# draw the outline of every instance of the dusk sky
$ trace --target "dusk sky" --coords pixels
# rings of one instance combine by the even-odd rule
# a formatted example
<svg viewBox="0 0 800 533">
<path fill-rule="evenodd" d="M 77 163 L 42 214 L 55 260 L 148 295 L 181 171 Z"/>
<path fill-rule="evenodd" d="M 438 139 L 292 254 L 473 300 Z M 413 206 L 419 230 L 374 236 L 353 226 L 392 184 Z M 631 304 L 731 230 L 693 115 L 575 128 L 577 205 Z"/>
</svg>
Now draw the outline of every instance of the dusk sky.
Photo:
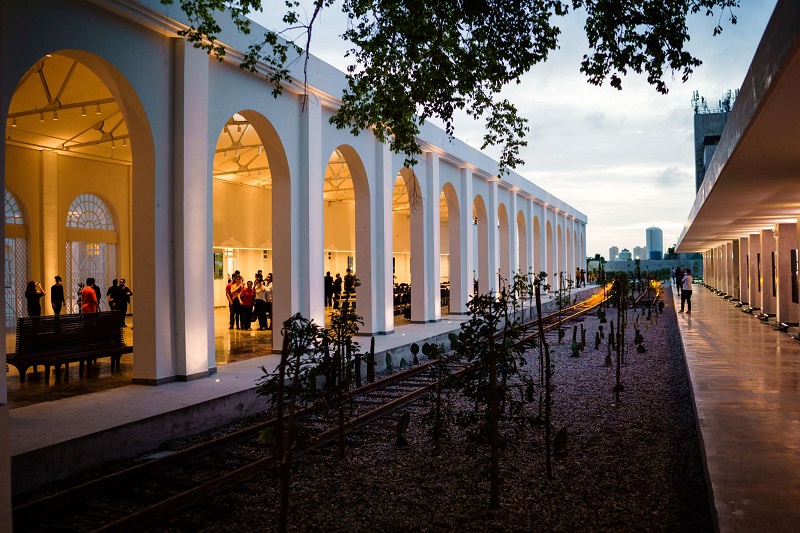
<svg viewBox="0 0 800 533">
<path fill-rule="evenodd" d="M 713 106 L 728 90 L 739 89 L 777 0 L 744 1 L 735 11 L 739 24 L 730 25 L 727 12 L 720 18 L 725 31 L 715 37 L 711 35 L 719 17 L 692 16 L 689 21 L 690 35 L 689 50 L 704 62 L 686 84 L 677 77 L 669 84 L 669 95 L 658 94 L 642 75 L 630 74 L 623 80 L 623 90 L 589 85 L 579 70 L 582 57 L 588 50 L 581 11 L 560 19 L 560 49 L 526 75 L 520 85 L 509 87 L 503 95 L 516 104 L 532 129 L 522 156 L 526 163 L 516 171 L 589 216 L 587 231 L 587 255 L 599 253 L 607 258 L 610 245 L 631 249 L 645 244 L 645 229 L 653 225 L 663 229 L 665 249 L 676 242 L 695 198 L 692 94 L 696 89 Z M 349 62 L 344 56 L 349 45 L 338 37 L 346 27 L 346 20 L 337 5 L 322 13 L 314 32 L 311 53 L 344 71 Z M 478 148 L 482 143 L 483 126 L 463 115 L 456 118 L 454 136 Z M 263 14 L 252 18 L 264 26 L 280 28 L 276 21 Z M 489 148 L 485 151 L 497 160 L 500 150 Z"/>
</svg>

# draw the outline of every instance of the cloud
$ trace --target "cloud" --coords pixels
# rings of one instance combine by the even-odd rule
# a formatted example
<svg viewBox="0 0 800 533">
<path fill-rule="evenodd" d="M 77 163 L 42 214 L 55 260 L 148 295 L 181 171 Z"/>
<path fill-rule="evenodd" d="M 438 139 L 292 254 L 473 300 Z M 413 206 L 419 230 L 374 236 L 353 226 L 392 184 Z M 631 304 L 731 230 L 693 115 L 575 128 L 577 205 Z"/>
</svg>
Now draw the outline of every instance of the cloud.
<svg viewBox="0 0 800 533">
<path fill-rule="evenodd" d="M 657 175 L 655 181 L 656 185 L 662 188 L 670 189 L 679 186 L 686 188 L 687 186 L 691 187 L 694 183 L 694 176 L 685 170 L 676 166 L 670 166 Z"/>
</svg>

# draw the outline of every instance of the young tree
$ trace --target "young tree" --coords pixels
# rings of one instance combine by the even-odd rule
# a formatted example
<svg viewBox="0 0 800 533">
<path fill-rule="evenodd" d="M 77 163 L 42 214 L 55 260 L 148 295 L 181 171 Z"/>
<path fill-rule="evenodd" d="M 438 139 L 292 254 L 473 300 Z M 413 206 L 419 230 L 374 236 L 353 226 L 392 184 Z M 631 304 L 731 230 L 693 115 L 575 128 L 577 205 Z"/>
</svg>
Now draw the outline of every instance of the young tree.
<svg viewBox="0 0 800 533">
<path fill-rule="evenodd" d="M 424 121 L 434 116 L 444 122 L 447 133 L 454 134 L 454 115 L 458 110 L 485 121 L 484 147 L 501 145 L 500 173 L 521 163 L 519 153 L 529 129 L 525 118 L 519 116 L 515 105 L 500 95 L 507 85 L 520 83 L 521 77 L 558 47 L 559 28 L 554 19 L 580 9 L 586 13 L 585 27 L 589 50 L 579 67 L 591 84 L 622 88 L 622 77 L 630 71 L 641 74 L 661 93 L 668 92 L 667 80 L 678 74 L 684 82 L 702 62 L 685 49 L 688 38 L 687 15 L 700 12 L 720 20 L 713 33 L 722 32 L 721 20 L 726 12 L 731 25 L 737 22 L 733 9 L 740 0 L 434 0 L 416 1 L 340 0 L 284 0 L 283 28 L 258 35 L 244 53 L 241 68 L 256 72 L 261 61 L 277 95 L 281 93 L 281 83 L 290 79 L 288 64 L 310 50 L 314 25 L 320 12 L 337 4 L 350 20 L 342 37 L 353 46 L 348 55 L 354 60 L 347 70 L 347 84 L 340 108 L 330 121 L 340 129 L 350 129 L 355 134 L 369 127 L 381 142 L 387 142 L 395 153 L 405 154 L 410 167 L 421 152 L 417 137 Z M 196 46 L 220 58 L 227 52 L 219 40 L 222 29 L 217 17 L 229 17 L 240 33 L 251 34 L 250 14 L 263 10 L 262 0 L 180 0 L 180 7 L 189 19 L 189 29 L 178 32 Z M 293 42 L 283 39 L 289 32 L 300 35 Z M 302 9 L 310 4 L 310 15 L 301 18 Z M 176 0 L 160 0 L 170 6 Z"/>
</svg>

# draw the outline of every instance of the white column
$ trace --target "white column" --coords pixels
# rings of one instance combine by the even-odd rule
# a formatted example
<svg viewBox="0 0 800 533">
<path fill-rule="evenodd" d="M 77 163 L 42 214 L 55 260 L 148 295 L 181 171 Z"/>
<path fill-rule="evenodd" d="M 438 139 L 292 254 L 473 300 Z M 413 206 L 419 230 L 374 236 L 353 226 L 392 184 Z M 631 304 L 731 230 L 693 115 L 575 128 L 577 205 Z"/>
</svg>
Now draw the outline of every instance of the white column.
<svg viewBox="0 0 800 533">
<path fill-rule="evenodd" d="M 208 168 L 209 150 L 213 151 L 215 147 L 209 147 L 208 94 L 209 57 L 182 39 L 175 40 L 174 129 L 174 214 L 175 268 L 174 277 L 176 373 L 179 380 L 189 380 L 204 377 L 216 369 L 214 336 L 213 275 L 212 268 L 213 210 L 211 173 Z"/>
<path fill-rule="evenodd" d="M 45 290 L 49 291 L 50 285 L 54 283 L 54 276 L 59 275 L 64 276 L 59 267 L 59 259 L 64 251 L 59 245 L 59 235 L 62 228 L 58 215 L 58 154 L 43 149 L 42 154 L 42 176 L 41 199 L 42 203 L 41 214 L 43 272 L 34 274 L 34 279 L 40 280 Z M 52 315 L 52 308 L 49 302 L 49 297 L 45 297 L 42 302 L 42 315 Z"/>
<path fill-rule="evenodd" d="M 429 151 L 426 155 L 426 165 L 425 196 L 428 200 L 423 205 L 425 212 L 425 248 L 424 257 L 426 262 L 425 273 L 427 284 L 425 291 L 426 304 L 425 321 L 429 322 L 441 320 L 441 294 L 440 290 L 441 278 L 441 269 L 440 220 L 441 216 L 440 209 L 440 195 L 441 191 L 439 174 L 440 168 L 439 153 Z"/>
<path fill-rule="evenodd" d="M 793 290 L 792 261 L 792 251 L 798 248 L 798 232 L 797 223 L 781 223 L 776 226 L 777 240 L 777 288 L 776 319 L 778 323 L 798 324 L 798 304 L 792 301 Z"/>
<path fill-rule="evenodd" d="M 460 239 L 460 254 L 454 258 L 451 243 L 451 270 L 457 262 L 461 273 L 459 286 L 453 284 L 453 276 L 451 276 L 451 291 L 450 310 L 451 314 L 466 314 L 467 308 L 468 294 L 472 293 L 473 272 L 476 267 L 473 263 L 474 248 L 472 207 L 473 197 L 473 183 L 472 170 L 468 168 L 462 168 L 459 195 Z"/>
<path fill-rule="evenodd" d="M 733 296 L 735 289 L 734 255 L 734 245 L 733 241 L 729 241 L 726 245 L 726 294 Z"/>
<path fill-rule="evenodd" d="M 749 253 L 749 237 L 741 237 L 738 239 L 739 243 L 739 299 L 744 304 L 749 304 Z"/>
<path fill-rule="evenodd" d="M 392 198 L 394 179 L 392 164 L 392 157 L 388 144 L 376 143 L 376 169 L 374 183 L 374 192 L 371 203 L 372 209 L 371 229 L 374 236 L 372 270 L 374 274 L 372 278 L 373 286 L 375 322 L 369 330 L 365 326 L 364 331 L 379 334 L 393 332 L 394 328 L 393 298 L 392 247 Z"/>
<path fill-rule="evenodd" d="M 756 309 L 760 309 L 761 301 L 761 285 L 759 269 L 759 259 L 761 251 L 760 233 L 749 234 L 749 299 L 750 307 Z"/>
<path fill-rule="evenodd" d="M 762 280 L 761 303 L 762 313 L 772 314 L 776 313 L 776 289 L 773 276 L 773 265 L 775 251 L 775 236 L 772 229 L 768 229 L 761 232 L 761 276 Z"/>
<path fill-rule="evenodd" d="M 734 239 L 731 243 L 732 252 L 731 259 L 731 273 L 732 299 L 739 300 L 741 292 L 740 291 L 740 245 L 738 239 Z"/>
<path fill-rule="evenodd" d="M 488 239 L 488 262 L 489 278 L 486 283 L 486 292 L 499 290 L 498 283 L 498 268 L 499 264 L 498 257 L 498 233 L 497 229 L 498 221 L 498 188 L 497 181 L 489 181 L 489 193 L 487 201 Z M 481 278 L 480 283 L 483 288 L 484 282 Z M 481 292 L 485 292 L 482 287 Z"/>
<path fill-rule="evenodd" d="M 322 128 L 321 101 L 314 95 L 310 93 L 301 116 L 303 127 L 301 149 L 301 174 L 297 184 L 298 198 L 297 206 L 300 218 L 299 233 L 297 242 L 299 249 L 299 263 L 293 263 L 298 281 L 297 293 L 298 311 L 304 316 L 314 320 L 318 324 L 324 324 L 325 315 L 324 302 L 324 218 L 323 202 L 324 182 L 324 163 L 321 151 L 321 134 Z M 371 329 L 371 323 L 369 329 L 365 323 L 365 331 Z"/>
</svg>

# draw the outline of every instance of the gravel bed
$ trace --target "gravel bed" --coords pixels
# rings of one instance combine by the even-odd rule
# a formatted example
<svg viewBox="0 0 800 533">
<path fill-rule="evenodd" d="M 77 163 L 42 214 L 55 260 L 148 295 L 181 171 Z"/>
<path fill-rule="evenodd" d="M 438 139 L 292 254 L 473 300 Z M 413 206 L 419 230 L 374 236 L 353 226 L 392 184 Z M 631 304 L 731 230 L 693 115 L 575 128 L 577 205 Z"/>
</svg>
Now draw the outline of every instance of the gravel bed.
<svg viewBox="0 0 800 533">
<path fill-rule="evenodd" d="M 553 415 L 555 427 L 569 428 L 568 455 L 554 459 L 554 480 L 545 479 L 542 428 L 531 429 L 502 451 L 501 509 L 488 512 L 488 481 L 484 454 L 455 430 L 439 454 L 433 451 L 424 416 L 431 404 L 424 400 L 408 409 L 412 417 L 406 448 L 393 445 L 394 420 L 375 423 L 348 439 L 347 459 L 339 461 L 333 446 L 298 458 L 292 478 L 290 530 L 302 531 L 714 531 L 711 516 L 689 386 L 671 293 L 667 290 L 664 314 L 652 323 L 641 322 L 647 353 L 639 354 L 631 344 L 622 370 L 623 394 L 618 404 L 613 396 L 615 369 L 604 365 L 607 337 L 597 352 L 593 342 L 599 323 L 595 316 L 584 319 L 588 345 L 578 358 L 570 357 L 571 326 L 561 346 L 550 335 L 551 355 L 556 368 Z M 213 498 L 204 508 L 192 510 L 151 531 L 273 531 L 277 525 L 278 482 L 274 474 L 267 473 L 242 485 L 239 490 Z M 453 397 L 456 406 L 464 404 L 463 398 Z M 537 375 L 537 363 L 526 368 Z"/>
</svg>

